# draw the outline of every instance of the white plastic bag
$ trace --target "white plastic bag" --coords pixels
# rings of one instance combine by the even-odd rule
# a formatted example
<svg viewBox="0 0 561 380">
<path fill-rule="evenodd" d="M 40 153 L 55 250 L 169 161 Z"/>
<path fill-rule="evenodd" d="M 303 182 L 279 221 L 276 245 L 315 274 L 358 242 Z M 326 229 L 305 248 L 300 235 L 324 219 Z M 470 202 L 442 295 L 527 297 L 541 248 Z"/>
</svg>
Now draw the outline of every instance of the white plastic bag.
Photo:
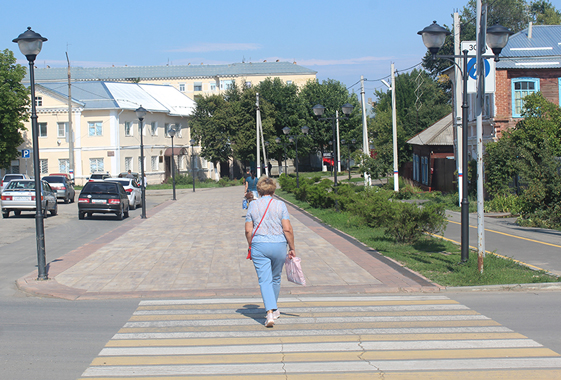
<svg viewBox="0 0 561 380">
<path fill-rule="evenodd" d="M 301 259 L 298 257 L 291 258 L 287 254 L 285 262 L 285 268 L 287 276 L 287 280 L 294 283 L 305 286 L 306 282 L 301 266 Z"/>
</svg>

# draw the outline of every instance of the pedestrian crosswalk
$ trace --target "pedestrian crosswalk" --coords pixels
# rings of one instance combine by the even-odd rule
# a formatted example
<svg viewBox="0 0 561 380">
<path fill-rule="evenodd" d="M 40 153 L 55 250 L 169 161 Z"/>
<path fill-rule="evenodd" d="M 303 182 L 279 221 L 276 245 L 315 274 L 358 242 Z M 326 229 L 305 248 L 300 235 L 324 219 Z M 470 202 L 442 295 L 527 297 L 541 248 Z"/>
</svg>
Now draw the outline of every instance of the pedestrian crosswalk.
<svg viewBox="0 0 561 380">
<path fill-rule="evenodd" d="M 279 300 L 280 317 L 273 328 L 264 327 L 265 313 L 260 298 L 168 300 L 142 300 L 133 316 L 107 344 L 84 372 L 81 378 L 90 380 L 127 379 L 264 379 L 394 379 L 398 380 L 411 379 L 546 379 L 561 378 L 561 355 L 444 296 L 438 295 L 383 295 L 377 296 L 314 297 L 283 298 Z"/>
</svg>

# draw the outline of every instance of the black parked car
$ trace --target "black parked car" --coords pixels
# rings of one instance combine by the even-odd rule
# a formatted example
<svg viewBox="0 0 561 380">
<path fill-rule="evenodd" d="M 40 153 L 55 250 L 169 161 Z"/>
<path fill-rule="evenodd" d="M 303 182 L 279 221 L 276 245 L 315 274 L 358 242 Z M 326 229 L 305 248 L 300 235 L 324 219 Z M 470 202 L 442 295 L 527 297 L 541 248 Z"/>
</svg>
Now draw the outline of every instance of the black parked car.
<svg viewBox="0 0 561 380">
<path fill-rule="evenodd" d="M 90 216 L 94 213 L 115 213 L 119 220 L 129 216 L 129 200 L 126 192 L 121 184 L 113 182 L 106 182 L 94 181 L 85 184 L 79 196 L 78 205 L 79 215 L 79 219 L 84 219 L 85 216 Z"/>
<path fill-rule="evenodd" d="M 41 178 L 45 181 L 49 183 L 52 189 L 56 191 L 57 195 L 57 199 L 63 198 L 65 204 L 69 203 L 73 203 L 75 198 L 75 192 L 72 181 L 70 181 L 66 176 L 51 175 Z"/>
</svg>

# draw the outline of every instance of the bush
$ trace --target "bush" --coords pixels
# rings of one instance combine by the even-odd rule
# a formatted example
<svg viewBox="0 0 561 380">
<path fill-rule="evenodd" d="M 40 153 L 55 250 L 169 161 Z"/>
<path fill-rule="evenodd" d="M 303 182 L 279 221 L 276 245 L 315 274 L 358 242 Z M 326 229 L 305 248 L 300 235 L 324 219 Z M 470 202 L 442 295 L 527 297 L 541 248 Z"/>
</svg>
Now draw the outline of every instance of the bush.
<svg viewBox="0 0 561 380">
<path fill-rule="evenodd" d="M 175 176 L 175 181 L 176 185 L 192 185 L 193 181 L 193 177 L 189 175 L 180 174 Z M 173 178 L 169 177 L 165 183 L 169 184 L 173 184 Z M 195 180 L 195 184 L 196 183 L 200 182 L 197 180 Z"/>
<path fill-rule="evenodd" d="M 292 193 L 295 191 L 296 187 L 296 179 L 292 177 L 285 174 L 281 174 L 278 179 L 278 181 L 282 189 L 287 192 Z"/>
<path fill-rule="evenodd" d="M 393 237 L 398 243 L 415 243 L 425 233 L 442 233 L 446 226 L 447 222 L 444 207 L 440 205 L 430 205 L 426 207 L 420 207 L 412 204 L 400 202 L 392 202 L 391 210 L 391 214 L 387 220 L 387 224 L 386 235 Z"/>
<path fill-rule="evenodd" d="M 320 183 L 308 186 L 307 193 L 307 200 L 309 204 L 313 207 L 318 208 L 328 208 L 333 207 L 335 203 L 332 194 L 332 188 L 333 182 L 328 179 L 323 179 Z"/>
<path fill-rule="evenodd" d="M 484 205 L 485 212 L 509 212 L 512 214 L 519 214 L 523 206 L 523 200 L 519 197 L 515 195 L 510 194 L 508 195 L 499 195 L 490 200 L 485 202 Z"/>
</svg>

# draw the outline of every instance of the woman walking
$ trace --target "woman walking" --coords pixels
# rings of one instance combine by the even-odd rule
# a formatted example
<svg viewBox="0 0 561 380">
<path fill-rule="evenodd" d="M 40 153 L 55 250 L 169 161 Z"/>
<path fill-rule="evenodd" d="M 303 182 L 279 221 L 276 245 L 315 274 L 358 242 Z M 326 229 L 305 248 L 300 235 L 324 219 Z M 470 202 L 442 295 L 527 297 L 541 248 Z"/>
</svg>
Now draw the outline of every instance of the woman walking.
<svg viewBox="0 0 561 380">
<path fill-rule="evenodd" d="M 258 198 L 257 184 L 259 179 L 256 176 L 256 172 L 257 171 L 253 170 L 251 172 L 251 176 L 246 178 L 245 189 L 245 193 L 249 192 L 250 190 L 253 194 L 253 198 L 256 199 Z"/>
<path fill-rule="evenodd" d="M 287 254 L 287 244 L 288 246 L 288 254 L 291 258 L 295 257 L 294 235 L 285 203 L 279 200 L 272 199 L 277 186 L 273 178 L 263 177 L 257 183 L 257 190 L 261 198 L 251 202 L 248 209 L 245 226 L 245 233 L 250 249 L 250 257 L 253 261 L 257 274 L 265 309 L 267 312 L 265 326 L 272 327 L 280 314 L 277 305 L 277 301 L 279 296 L 282 270 Z"/>
</svg>

